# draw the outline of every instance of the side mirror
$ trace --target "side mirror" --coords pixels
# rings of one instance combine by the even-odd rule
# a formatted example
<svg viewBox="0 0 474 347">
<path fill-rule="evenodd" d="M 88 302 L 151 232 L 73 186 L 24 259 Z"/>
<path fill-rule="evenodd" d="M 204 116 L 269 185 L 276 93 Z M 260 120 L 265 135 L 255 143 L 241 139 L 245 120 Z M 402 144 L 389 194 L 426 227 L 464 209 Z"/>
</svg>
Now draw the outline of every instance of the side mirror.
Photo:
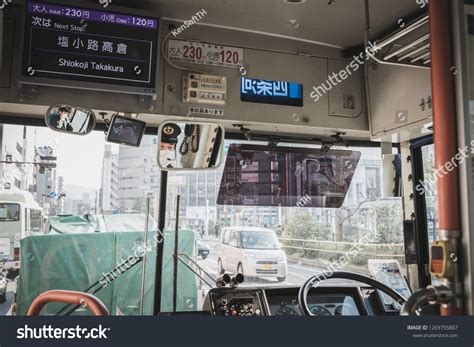
<svg viewBox="0 0 474 347">
<path fill-rule="evenodd" d="M 396 197 L 401 197 L 402 195 L 401 191 L 402 187 L 401 180 L 401 160 L 399 154 L 388 154 L 382 156 L 383 174 L 383 198 Z"/>
<path fill-rule="evenodd" d="M 166 170 L 197 170 L 217 168 L 222 164 L 225 133 L 224 128 L 218 124 L 214 123 L 182 122 L 165 122 L 159 127 L 158 146 L 158 163 L 161 169 Z"/>
<path fill-rule="evenodd" d="M 64 133 L 68 133 L 78 135 L 86 135 L 94 130 L 96 123 L 96 117 L 93 111 L 88 109 L 69 105 L 60 104 L 50 107 L 48 110 L 45 117 L 45 121 L 48 127 L 53 130 Z"/>
</svg>

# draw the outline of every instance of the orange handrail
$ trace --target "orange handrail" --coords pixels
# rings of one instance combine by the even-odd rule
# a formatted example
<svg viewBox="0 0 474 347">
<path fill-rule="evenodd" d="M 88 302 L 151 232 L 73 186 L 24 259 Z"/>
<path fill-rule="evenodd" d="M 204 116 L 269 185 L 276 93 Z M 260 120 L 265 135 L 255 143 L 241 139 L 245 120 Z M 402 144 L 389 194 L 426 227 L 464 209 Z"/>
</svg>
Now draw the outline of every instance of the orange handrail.
<svg viewBox="0 0 474 347">
<path fill-rule="evenodd" d="M 80 292 L 60 290 L 52 290 L 41 294 L 32 303 L 27 314 L 29 316 L 37 316 L 45 305 L 51 302 L 65 303 L 75 305 L 80 305 L 87 308 L 96 316 L 108 316 L 109 312 L 103 303 L 97 298 L 89 294 Z"/>
</svg>

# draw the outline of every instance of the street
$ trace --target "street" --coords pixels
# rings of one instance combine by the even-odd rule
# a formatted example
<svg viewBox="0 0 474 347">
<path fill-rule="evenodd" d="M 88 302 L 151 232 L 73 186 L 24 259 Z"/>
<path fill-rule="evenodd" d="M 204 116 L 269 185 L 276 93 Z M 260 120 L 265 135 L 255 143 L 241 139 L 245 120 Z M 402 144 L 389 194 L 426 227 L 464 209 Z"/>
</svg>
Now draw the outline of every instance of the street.
<svg viewBox="0 0 474 347">
<path fill-rule="evenodd" d="M 301 286 L 307 279 L 319 271 L 323 271 L 323 269 L 288 262 L 288 271 L 286 280 L 283 282 L 277 282 L 277 280 L 272 278 L 261 278 L 252 280 L 252 282 L 245 282 L 240 286 L 279 286 L 288 287 L 292 286 L 297 287 Z M 206 240 L 210 249 L 210 253 L 206 259 L 199 259 L 198 262 L 213 278 L 217 278 L 219 275 L 217 271 L 217 263 L 219 251 L 218 250 L 218 240 L 213 237 L 210 237 Z M 14 283 L 10 282 L 8 286 L 7 297 L 7 302 L 0 304 L 0 316 L 6 315 L 10 309 L 14 296 Z M 342 283 L 347 282 L 344 280 L 333 280 L 334 283 Z"/>
<path fill-rule="evenodd" d="M 306 266 L 292 263 L 288 263 L 288 272 L 286 281 L 282 282 L 278 282 L 272 278 L 266 279 L 262 278 L 258 280 L 258 284 L 281 286 L 300 286 L 310 277 L 318 271 L 323 271 L 323 269 Z M 198 262 L 209 274 L 215 278 L 218 277 L 217 268 L 218 252 L 218 241 L 213 237 L 209 237 L 207 240 L 210 250 L 208 257 L 204 260 L 199 258 Z M 255 281 L 251 283 L 247 283 L 247 285 L 256 285 Z M 246 285 L 245 281 L 243 285 Z"/>
</svg>

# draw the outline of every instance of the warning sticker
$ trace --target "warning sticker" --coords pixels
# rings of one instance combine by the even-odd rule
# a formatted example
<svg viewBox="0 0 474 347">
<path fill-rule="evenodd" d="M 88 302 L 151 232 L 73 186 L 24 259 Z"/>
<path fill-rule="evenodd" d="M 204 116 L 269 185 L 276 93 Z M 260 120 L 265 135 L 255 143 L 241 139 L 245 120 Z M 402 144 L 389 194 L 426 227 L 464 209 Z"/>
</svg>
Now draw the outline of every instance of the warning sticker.
<svg viewBox="0 0 474 347">
<path fill-rule="evenodd" d="M 192 114 L 206 115 L 213 116 L 223 116 L 224 114 L 224 110 L 222 109 L 209 108 L 201 107 L 189 107 L 189 113 Z"/>
</svg>

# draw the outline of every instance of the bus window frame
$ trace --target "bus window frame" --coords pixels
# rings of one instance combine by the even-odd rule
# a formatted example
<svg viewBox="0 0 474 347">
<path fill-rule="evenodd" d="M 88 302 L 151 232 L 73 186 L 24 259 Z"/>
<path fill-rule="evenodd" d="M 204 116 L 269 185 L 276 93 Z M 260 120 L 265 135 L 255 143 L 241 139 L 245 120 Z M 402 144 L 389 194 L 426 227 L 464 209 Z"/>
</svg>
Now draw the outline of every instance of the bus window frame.
<svg viewBox="0 0 474 347">
<path fill-rule="evenodd" d="M 428 271 L 429 259 L 429 242 L 428 229 L 427 210 L 426 195 L 416 189 L 417 184 L 420 182 L 424 182 L 424 166 L 422 148 L 433 144 L 433 136 L 431 135 L 410 142 L 410 146 L 412 173 L 413 178 L 412 179 L 414 202 L 415 212 L 415 231 L 416 263 L 418 270 L 418 282 L 421 287 L 425 287 L 431 284 L 431 276 Z"/>
<path fill-rule="evenodd" d="M 29 236 L 30 234 L 30 221 L 29 208 L 25 207 L 24 208 L 24 220 L 22 234 Z"/>
</svg>

